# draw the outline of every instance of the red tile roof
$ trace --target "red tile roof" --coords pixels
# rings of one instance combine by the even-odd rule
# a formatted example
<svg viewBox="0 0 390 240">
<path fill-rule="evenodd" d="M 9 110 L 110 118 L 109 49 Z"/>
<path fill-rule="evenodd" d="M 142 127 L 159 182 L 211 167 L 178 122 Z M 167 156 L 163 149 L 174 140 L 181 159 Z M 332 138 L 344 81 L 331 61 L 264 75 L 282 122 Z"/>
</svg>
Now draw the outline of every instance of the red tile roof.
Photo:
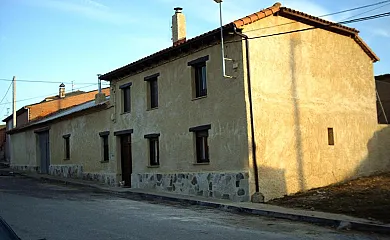
<svg viewBox="0 0 390 240">
<path fill-rule="evenodd" d="M 281 6 L 281 3 L 277 2 L 272 6 L 259 11 L 247 16 L 234 21 L 222 27 L 225 31 L 231 29 L 236 28 L 240 29 L 249 24 L 253 23 L 271 15 L 278 14 L 285 17 L 304 22 L 310 25 L 352 37 L 356 42 L 374 62 L 379 61 L 378 57 L 358 35 L 359 31 L 354 28 L 349 27 L 322 19 L 305 13 Z M 141 68 L 150 67 L 151 61 L 159 59 L 165 59 L 171 57 L 174 51 L 181 53 L 181 47 L 190 46 L 190 44 L 200 45 L 206 37 L 215 36 L 221 30 L 218 28 L 200 35 L 191 39 L 177 42 L 172 46 L 117 69 L 100 76 L 100 79 L 109 81 L 123 77 L 136 71 L 140 72 Z M 200 44 L 196 43 L 200 42 Z"/>
</svg>

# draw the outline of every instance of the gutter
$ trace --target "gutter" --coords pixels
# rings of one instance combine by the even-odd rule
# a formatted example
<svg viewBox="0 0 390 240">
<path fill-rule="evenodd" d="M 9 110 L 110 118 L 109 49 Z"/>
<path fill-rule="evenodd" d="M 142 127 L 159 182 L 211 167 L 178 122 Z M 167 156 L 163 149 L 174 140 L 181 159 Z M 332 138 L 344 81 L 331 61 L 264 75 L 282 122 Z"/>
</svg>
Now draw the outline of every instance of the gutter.
<svg viewBox="0 0 390 240">
<path fill-rule="evenodd" d="M 233 29 L 235 34 L 245 39 L 246 53 L 246 60 L 247 76 L 248 92 L 250 111 L 251 132 L 252 148 L 252 154 L 253 164 L 255 175 L 255 189 L 256 193 L 259 193 L 259 181 L 256 151 L 255 131 L 254 126 L 253 108 L 252 95 L 251 81 L 250 66 L 250 60 L 249 41 L 249 37 L 246 35 L 239 32 L 237 32 L 237 29 L 235 25 Z"/>
</svg>

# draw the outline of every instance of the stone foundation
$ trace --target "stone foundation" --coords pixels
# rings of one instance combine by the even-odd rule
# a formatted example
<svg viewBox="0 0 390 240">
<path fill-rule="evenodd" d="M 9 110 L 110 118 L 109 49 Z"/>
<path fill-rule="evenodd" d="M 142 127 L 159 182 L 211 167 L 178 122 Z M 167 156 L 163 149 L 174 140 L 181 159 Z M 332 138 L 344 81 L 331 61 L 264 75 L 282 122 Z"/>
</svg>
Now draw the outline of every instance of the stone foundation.
<svg viewBox="0 0 390 240">
<path fill-rule="evenodd" d="M 35 166 L 31 166 L 19 165 L 11 165 L 10 168 L 16 171 L 20 171 L 33 172 L 37 172 L 39 171 L 39 167 Z"/>
<path fill-rule="evenodd" d="M 82 178 L 83 172 L 83 167 L 80 165 L 50 165 L 49 168 L 49 173 L 50 175 L 62 177 L 67 178 Z"/>
<path fill-rule="evenodd" d="M 116 175 L 117 174 L 111 173 L 113 174 L 105 173 L 83 173 L 83 174 L 82 178 L 85 180 L 95 181 L 99 182 L 112 186 L 117 186 Z"/>
<path fill-rule="evenodd" d="M 132 174 L 132 188 L 151 189 L 158 191 L 172 192 L 173 193 L 198 196 L 208 197 L 222 199 L 228 199 L 234 201 L 250 201 L 249 190 L 249 174 L 246 172 L 231 172 L 227 173 L 215 172 L 203 172 L 201 173 L 174 173 L 170 174 L 150 173 L 136 173 Z"/>
</svg>

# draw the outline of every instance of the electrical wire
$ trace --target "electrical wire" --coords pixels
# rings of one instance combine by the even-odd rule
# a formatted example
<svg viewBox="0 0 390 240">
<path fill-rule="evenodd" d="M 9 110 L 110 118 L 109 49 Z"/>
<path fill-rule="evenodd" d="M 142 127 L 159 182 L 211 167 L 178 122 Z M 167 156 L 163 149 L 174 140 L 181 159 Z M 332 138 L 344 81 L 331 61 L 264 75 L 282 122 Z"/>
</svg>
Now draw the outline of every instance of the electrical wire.
<svg viewBox="0 0 390 240">
<path fill-rule="evenodd" d="M 377 3 L 366 5 L 359 7 L 348 9 L 337 12 L 332 13 L 318 16 L 319 18 L 322 17 L 330 16 L 339 14 L 347 12 L 361 9 L 378 5 L 382 4 L 387 3 L 389 2 L 389 4 L 386 4 L 378 7 L 349 17 L 341 20 L 342 21 L 348 20 L 348 19 L 363 15 L 364 14 L 381 8 L 386 6 L 390 4 L 390 3 L 390 0 L 385 0 L 387 1 L 382 1 Z M 253 29 L 245 32 L 250 32 L 259 30 L 268 29 L 280 26 L 289 25 L 297 22 L 294 21 L 276 25 L 261 28 Z"/>
<path fill-rule="evenodd" d="M 0 104 L 1 106 L 4 99 L 5 99 L 12 85 L 12 81 L 8 88 L 5 94 L 0 102 Z M 1 109 L 0 114 L 2 113 L 5 108 L 6 105 L 4 103 L 4 107 Z"/>
<path fill-rule="evenodd" d="M 385 0 L 387 1 L 383 1 L 367 5 L 366 5 L 359 7 L 353 8 L 332 13 L 319 16 L 317 17 L 323 17 L 335 15 L 351 11 L 358 10 L 369 7 L 378 5 L 383 4 L 389 2 L 390 2 L 390 0 Z"/>
<path fill-rule="evenodd" d="M 39 83 L 51 83 L 62 84 L 60 83 L 69 84 L 74 84 L 74 82 L 72 83 L 73 82 L 68 82 L 52 81 L 35 80 L 28 80 L 22 79 L 20 80 L 15 80 L 18 82 L 22 82 Z M 0 81 L 14 81 L 11 79 L 7 79 L 4 78 L 0 79 Z M 96 83 L 76 83 L 80 85 L 94 84 Z"/>
<path fill-rule="evenodd" d="M 386 12 L 386 13 L 379 14 L 365 17 L 361 18 L 353 19 L 346 21 L 338 22 L 325 25 L 325 26 L 329 26 L 341 24 L 345 24 L 358 22 L 370 20 L 384 17 L 389 16 L 390 16 L 390 12 Z M 306 31 L 309 30 L 317 29 L 319 27 L 308 27 L 310 28 L 306 28 L 295 30 L 289 31 L 276 33 L 272 34 L 264 35 L 253 37 L 248 37 L 248 39 L 254 39 L 263 38 L 281 35 L 293 33 Z M 239 42 L 243 40 L 233 40 L 231 41 L 226 41 L 225 43 Z"/>
</svg>

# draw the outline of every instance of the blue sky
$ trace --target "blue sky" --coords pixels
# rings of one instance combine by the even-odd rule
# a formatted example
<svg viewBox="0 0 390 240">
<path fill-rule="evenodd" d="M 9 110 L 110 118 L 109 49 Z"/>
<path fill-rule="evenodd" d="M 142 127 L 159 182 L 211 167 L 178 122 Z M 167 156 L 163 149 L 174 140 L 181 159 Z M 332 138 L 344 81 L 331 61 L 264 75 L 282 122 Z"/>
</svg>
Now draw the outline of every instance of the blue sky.
<svg viewBox="0 0 390 240">
<path fill-rule="evenodd" d="M 66 90 L 72 89 L 70 82 L 74 80 L 74 89 L 87 90 L 97 89 L 97 86 L 89 86 L 97 81 L 96 73 L 105 73 L 162 49 L 171 46 L 171 18 L 174 7 L 183 6 L 187 21 L 187 37 L 191 38 L 219 26 L 219 14 L 218 5 L 212 0 L 159 0 L 147 1 L 125 0 L 0 0 L 0 79 L 11 79 L 14 74 L 19 79 L 41 81 L 66 82 Z M 360 30 L 360 35 L 382 60 L 374 65 L 375 75 L 390 73 L 390 17 L 347 25 Z M 317 16 L 342 10 L 378 2 L 383 0 L 286 0 L 280 2 L 285 6 Z M 58 91 L 58 84 L 18 82 L 17 87 L 17 108 L 39 101 L 48 95 L 55 95 Z M 225 0 L 223 4 L 224 24 L 272 5 L 276 1 L 264 0 Z M 10 102 L 12 99 L 10 90 L 0 107 L 0 119 L 6 114 L 8 108 L 12 111 Z M 333 21 L 340 21 L 370 9 L 370 8 L 328 17 Z M 358 17 L 361 17 L 390 11 L 390 3 L 381 8 Z M 0 80 L 0 101 L 5 94 L 10 82 Z"/>
</svg>

